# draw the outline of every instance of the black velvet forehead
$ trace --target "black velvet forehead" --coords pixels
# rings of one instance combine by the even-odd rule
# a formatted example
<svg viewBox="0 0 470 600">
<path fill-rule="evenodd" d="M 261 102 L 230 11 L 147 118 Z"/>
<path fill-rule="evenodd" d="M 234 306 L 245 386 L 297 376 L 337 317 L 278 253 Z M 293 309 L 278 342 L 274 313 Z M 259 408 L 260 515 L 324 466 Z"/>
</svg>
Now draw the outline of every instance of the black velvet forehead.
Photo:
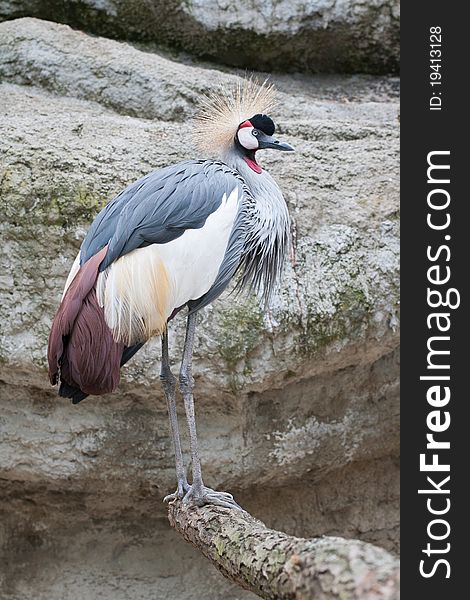
<svg viewBox="0 0 470 600">
<path fill-rule="evenodd" d="M 250 119 L 249 119 L 253 126 L 254 127 L 262 131 L 266 134 L 270 136 L 274 135 L 275 127 L 274 123 L 270 117 L 264 114 L 256 114 Z"/>
</svg>

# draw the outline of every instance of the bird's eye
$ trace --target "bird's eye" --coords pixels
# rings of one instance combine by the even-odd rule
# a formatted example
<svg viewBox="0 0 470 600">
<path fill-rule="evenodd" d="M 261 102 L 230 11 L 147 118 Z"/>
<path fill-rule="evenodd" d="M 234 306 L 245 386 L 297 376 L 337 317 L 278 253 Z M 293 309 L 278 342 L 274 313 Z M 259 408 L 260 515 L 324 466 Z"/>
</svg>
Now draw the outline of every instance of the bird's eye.
<svg viewBox="0 0 470 600">
<path fill-rule="evenodd" d="M 257 136 L 259 135 L 259 131 L 255 129 L 252 130 L 252 135 Z"/>
</svg>

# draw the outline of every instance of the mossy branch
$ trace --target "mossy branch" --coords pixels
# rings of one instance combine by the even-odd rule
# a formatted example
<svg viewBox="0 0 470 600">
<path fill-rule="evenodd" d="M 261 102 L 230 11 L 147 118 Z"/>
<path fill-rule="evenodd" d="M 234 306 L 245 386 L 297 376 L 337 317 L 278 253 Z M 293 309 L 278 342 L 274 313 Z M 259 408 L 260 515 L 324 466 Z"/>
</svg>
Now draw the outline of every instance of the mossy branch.
<svg viewBox="0 0 470 600">
<path fill-rule="evenodd" d="M 298 538 L 270 529 L 246 512 L 210 506 L 200 508 L 177 501 L 169 506 L 169 523 L 189 542 L 201 551 L 222 573 L 225 577 L 263 598 L 275 600 L 329 600 L 333 599 L 350 600 L 397 600 L 399 596 L 399 561 L 385 550 L 364 542 L 336 537 L 322 537 L 311 539 Z"/>
</svg>

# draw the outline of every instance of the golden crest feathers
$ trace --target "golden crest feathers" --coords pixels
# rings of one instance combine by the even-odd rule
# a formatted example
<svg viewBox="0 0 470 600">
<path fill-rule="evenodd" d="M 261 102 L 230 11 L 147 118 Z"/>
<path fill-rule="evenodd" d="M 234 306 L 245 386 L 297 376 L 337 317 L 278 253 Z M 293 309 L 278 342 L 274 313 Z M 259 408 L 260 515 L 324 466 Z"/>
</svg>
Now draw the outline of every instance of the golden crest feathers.
<svg viewBox="0 0 470 600">
<path fill-rule="evenodd" d="M 221 156 L 230 149 L 239 125 L 256 114 L 268 114 L 276 105 L 275 96 L 276 92 L 274 86 L 266 80 L 261 83 L 256 78 L 250 77 L 238 82 L 234 88 L 227 90 L 221 86 L 219 90 L 213 92 L 201 99 L 199 111 L 194 120 L 194 126 L 193 135 L 195 143 L 199 150 L 212 156 Z"/>
</svg>

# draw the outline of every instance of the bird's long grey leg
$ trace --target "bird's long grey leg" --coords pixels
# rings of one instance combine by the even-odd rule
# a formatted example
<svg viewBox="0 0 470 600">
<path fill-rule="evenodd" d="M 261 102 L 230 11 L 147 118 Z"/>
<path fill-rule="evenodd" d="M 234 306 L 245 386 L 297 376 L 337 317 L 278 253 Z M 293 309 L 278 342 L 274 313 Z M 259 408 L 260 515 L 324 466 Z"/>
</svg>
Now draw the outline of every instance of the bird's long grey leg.
<svg viewBox="0 0 470 600">
<path fill-rule="evenodd" d="M 176 379 L 170 369 L 168 343 L 168 334 L 166 330 L 162 335 L 162 354 L 160 378 L 167 403 L 171 433 L 174 446 L 177 482 L 177 489 L 175 493 L 165 497 L 165 501 L 175 500 L 177 498 L 181 499 L 189 489 L 185 471 L 178 426 L 175 397 L 176 389 Z"/>
<path fill-rule="evenodd" d="M 205 504 L 214 504 L 230 508 L 240 508 L 231 495 L 224 492 L 218 492 L 204 486 L 203 483 L 196 428 L 194 403 L 193 394 L 194 380 L 192 374 L 192 359 L 194 343 L 196 322 L 196 313 L 190 313 L 187 322 L 186 335 L 179 379 L 181 392 L 183 396 L 189 432 L 192 464 L 192 472 L 193 478 L 191 488 L 184 498 L 185 502 L 194 501 L 197 505 L 201 506 Z"/>
<path fill-rule="evenodd" d="M 196 321 L 196 314 L 193 313 L 188 316 L 185 341 L 179 379 L 181 392 L 183 396 L 189 432 L 193 479 L 192 484 L 193 495 L 196 497 L 202 496 L 203 490 L 202 474 L 198 446 L 193 395 L 194 380 L 192 374 L 192 358 L 194 342 Z"/>
</svg>

